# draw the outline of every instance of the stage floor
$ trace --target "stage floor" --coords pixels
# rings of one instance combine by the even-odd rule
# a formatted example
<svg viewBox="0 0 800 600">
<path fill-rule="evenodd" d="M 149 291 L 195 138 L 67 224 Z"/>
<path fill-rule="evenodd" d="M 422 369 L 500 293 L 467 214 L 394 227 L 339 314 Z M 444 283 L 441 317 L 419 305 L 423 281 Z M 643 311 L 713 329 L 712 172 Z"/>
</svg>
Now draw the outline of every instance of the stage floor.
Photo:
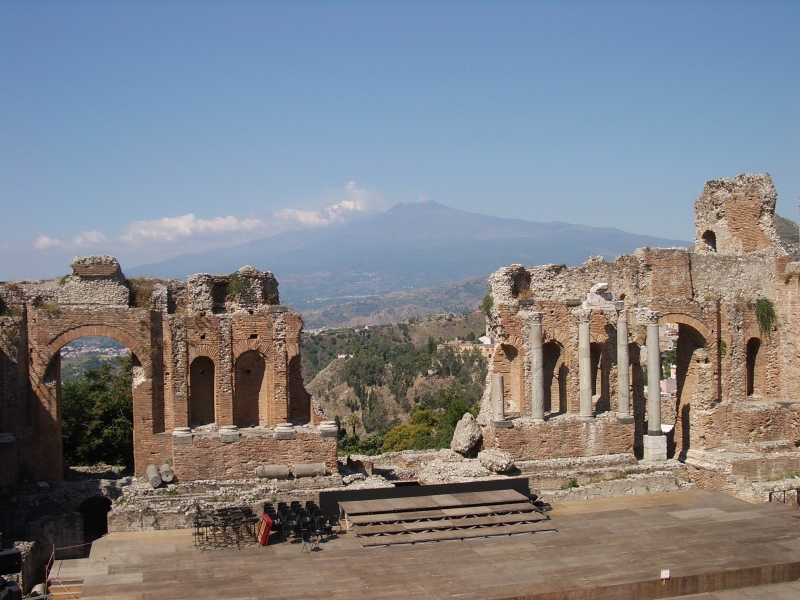
<svg viewBox="0 0 800 600">
<path fill-rule="evenodd" d="M 528 598 L 541 600 L 596 598 L 640 600 L 798 580 L 800 576 L 800 510 L 777 504 L 753 505 L 722 494 L 701 490 L 558 503 L 550 514 L 557 532 L 393 547 L 363 548 L 348 534 L 323 543 L 319 551 L 301 555 L 299 544 L 200 551 L 194 547 L 190 530 L 113 533 L 94 543 L 89 560 L 61 562 L 62 579 L 83 572 L 83 598 L 153 600 L 183 598 L 355 598 L 359 600 L 395 598 Z M 775 587 L 778 599 L 799 589 L 788 584 Z M 661 570 L 670 570 L 670 579 L 662 583 Z M 738 598 L 726 593 L 705 598 Z M 762 594 L 744 598 L 770 598 Z"/>
</svg>

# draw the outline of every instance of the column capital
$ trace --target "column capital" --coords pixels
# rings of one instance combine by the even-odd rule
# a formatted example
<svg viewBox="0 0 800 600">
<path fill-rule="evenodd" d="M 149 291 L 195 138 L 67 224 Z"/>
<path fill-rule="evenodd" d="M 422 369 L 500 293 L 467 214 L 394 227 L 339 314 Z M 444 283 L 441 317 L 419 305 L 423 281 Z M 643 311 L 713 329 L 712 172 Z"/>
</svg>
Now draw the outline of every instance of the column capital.
<svg viewBox="0 0 800 600">
<path fill-rule="evenodd" d="M 541 324 L 542 322 L 544 313 L 542 312 L 531 312 L 529 318 L 531 324 Z"/>
<path fill-rule="evenodd" d="M 583 323 L 589 322 L 592 313 L 591 309 L 579 309 L 575 312 L 580 322 L 585 322 Z"/>
<path fill-rule="evenodd" d="M 627 322 L 629 314 L 629 310 L 622 308 L 624 309 L 619 310 L 618 313 L 617 318 L 618 316 L 618 322 Z"/>
<path fill-rule="evenodd" d="M 660 317 L 660 312 L 647 309 L 642 309 L 638 315 L 639 319 L 646 325 L 657 325 Z"/>
</svg>

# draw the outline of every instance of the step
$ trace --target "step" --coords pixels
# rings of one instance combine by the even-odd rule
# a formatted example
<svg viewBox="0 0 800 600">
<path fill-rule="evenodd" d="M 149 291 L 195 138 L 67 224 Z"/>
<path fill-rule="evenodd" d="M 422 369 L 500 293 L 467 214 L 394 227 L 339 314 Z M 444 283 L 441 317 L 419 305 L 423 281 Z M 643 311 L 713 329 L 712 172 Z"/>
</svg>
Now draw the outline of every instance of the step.
<svg viewBox="0 0 800 600">
<path fill-rule="evenodd" d="M 401 498 L 393 498 L 357 501 L 349 501 L 339 502 L 342 508 L 349 517 L 359 515 L 376 515 L 399 512 L 412 512 L 474 506 L 481 506 L 489 504 L 498 505 L 502 504 L 519 503 L 528 499 L 515 490 L 508 489 L 485 492 L 470 492 Z"/>
<path fill-rule="evenodd" d="M 507 504 L 493 504 L 465 507 L 448 508 L 420 511 L 408 511 L 367 515 L 347 516 L 347 521 L 352 525 L 358 525 L 375 524 L 455 517 L 473 515 L 504 514 L 536 510 L 530 502 L 519 502 Z"/>
<path fill-rule="evenodd" d="M 512 535 L 531 534 L 556 530 L 548 523 L 536 523 L 532 524 L 506 525 L 497 527 L 418 533 L 392 536 L 356 537 L 357 541 L 364 547 L 371 547 L 408 544 L 414 544 L 444 541 L 452 541 L 490 537 L 503 537 Z"/>
<path fill-rule="evenodd" d="M 547 520 L 546 516 L 534 511 L 523 514 L 476 516 L 453 519 L 430 520 L 421 522 L 405 522 L 379 525 L 357 526 L 352 529 L 353 533 L 360 536 L 401 534 L 418 531 L 428 531 L 440 529 L 460 529 L 480 527 L 490 527 L 509 524 L 539 522 Z"/>
</svg>

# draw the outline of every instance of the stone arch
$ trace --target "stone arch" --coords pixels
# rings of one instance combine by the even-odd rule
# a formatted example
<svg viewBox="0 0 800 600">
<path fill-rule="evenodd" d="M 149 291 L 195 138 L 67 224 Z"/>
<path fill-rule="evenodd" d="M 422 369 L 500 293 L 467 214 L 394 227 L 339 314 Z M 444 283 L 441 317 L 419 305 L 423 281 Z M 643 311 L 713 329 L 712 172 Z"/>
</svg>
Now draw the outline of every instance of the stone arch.
<svg viewBox="0 0 800 600">
<path fill-rule="evenodd" d="M 752 337 L 747 341 L 746 348 L 746 395 L 749 397 L 762 397 L 765 395 L 766 383 L 766 355 L 764 347 L 760 338 L 756 337 Z"/>
<path fill-rule="evenodd" d="M 88 543 L 93 541 L 108 533 L 108 521 L 107 516 L 112 507 L 112 503 L 111 499 L 105 496 L 93 496 L 84 500 L 80 505 L 76 511 L 82 515 L 83 523 L 84 542 Z"/>
<path fill-rule="evenodd" d="M 114 324 L 97 322 L 98 315 L 93 311 L 82 314 L 88 322 L 59 330 L 58 319 L 52 319 L 45 325 L 31 323 L 29 337 L 32 346 L 28 374 L 35 405 L 31 414 L 36 440 L 31 465 L 41 479 L 59 482 L 63 477 L 61 466 L 63 459 L 62 426 L 62 404 L 60 378 L 60 351 L 65 345 L 82 337 L 96 336 L 113 339 L 125 345 L 133 353 L 134 365 L 132 393 L 133 401 L 133 439 L 134 469 L 137 474 L 144 472 L 149 461 L 153 461 L 155 452 L 160 454 L 155 460 L 165 460 L 168 452 L 168 441 L 155 435 L 164 432 L 163 384 L 159 365 L 153 361 L 153 354 L 160 349 L 149 341 L 153 331 L 147 321 L 135 322 L 132 327 L 142 328 L 134 334 Z M 48 342 L 36 347 L 37 336 L 46 331 L 53 332 Z M 114 322 L 121 318 L 117 312 L 106 316 L 103 320 Z"/>
<path fill-rule="evenodd" d="M 218 347 L 207 344 L 197 344 L 189 347 L 188 354 L 189 363 L 193 362 L 196 358 L 204 356 L 209 358 L 213 361 L 215 365 L 219 364 L 220 354 Z"/>
<path fill-rule="evenodd" d="M 196 427 L 216 422 L 216 364 L 209 356 L 197 356 L 190 362 L 189 373 L 189 426 Z"/>
<path fill-rule="evenodd" d="M 262 340 L 258 339 L 245 339 L 237 341 L 233 345 L 232 350 L 234 361 L 236 361 L 243 353 L 251 351 L 258 351 L 266 360 L 271 361 L 273 360 L 274 352 L 272 345 L 266 343 Z"/>
<path fill-rule="evenodd" d="M 693 316 L 682 313 L 665 313 L 659 317 L 659 325 L 663 325 L 667 323 L 674 323 L 688 326 L 696 332 L 702 338 L 704 345 L 708 345 L 712 334 L 711 329 Z"/>
<path fill-rule="evenodd" d="M 560 345 L 562 349 L 568 346 L 569 340 L 568 336 L 561 331 L 557 329 L 548 329 L 543 332 L 543 342 L 549 342 L 551 341 L 556 342 Z"/>
<path fill-rule="evenodd" d="M 82 337 L 95 336 L 111 338 L 123 344 L 130 349 L 139 361 L 143 370 L 143 374 L 146 379 L 153 378 L 153 368 L 151 354 L 145 345 L 122 329 L 114 326 L 94 324 L 87 324 L 65 330 L 48 343 L 43 353 L 43 363 L 46 368 L 63 346 Z"/>
</svg>

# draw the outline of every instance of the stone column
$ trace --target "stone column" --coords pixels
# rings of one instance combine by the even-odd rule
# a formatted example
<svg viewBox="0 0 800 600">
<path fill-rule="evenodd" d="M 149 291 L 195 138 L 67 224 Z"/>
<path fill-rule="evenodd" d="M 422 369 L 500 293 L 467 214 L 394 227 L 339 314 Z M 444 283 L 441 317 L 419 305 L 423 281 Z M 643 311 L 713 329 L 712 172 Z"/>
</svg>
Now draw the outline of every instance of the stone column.
<svg viewBox="0 0 800 600">
<path fill-rule="evenodd" d="M 645 311 L 642 316 L 647 328 L 648 384 L 648 402 L 647 406 L 648 418 L 648 430 L 647 435 L 643 436 L 644 452 L 644 459 L 653 461 L 666 460 L 666 439 L 661 430 L 661 412 L 660 383 L 661 373 L 659 339 L 659 327 L 658 322 L 660 314 L 656 311 Z"/>
<path fill-rule="evenodd" d="M 544 314 L 540 312 L 535 312 L 531 314 L 530 329 L 531 373 L 531 396 L 532 418 L 537 421 L 544 421 L 544 381 L 543 358 L 542 319 Z"/>
<path fill-rule="evenodd" d="M 630 396 L 629 348 L 628 343 L 628 310 L 622 309 L 618 312 L 617 333 L 617 347 L 618 417 L 619 422 L 633 422 L 631 415 Z"/>
<path fill-rule="evenodd" d="M 493 421 L 505 421 L 504 408 L 504 379 L 502 374 L 498 373 L 492 373 L 492 405 Z"/>
<path fill-rule="evenodd" d="M 579 374 L 580 396 L 580 417 L 585 420 L 588 419 L 593 419 L 592 400 L 591 363 L 590 336 L 590 325 L 591 309 L 578 309 L 579 325 Z"/>
</svg>

